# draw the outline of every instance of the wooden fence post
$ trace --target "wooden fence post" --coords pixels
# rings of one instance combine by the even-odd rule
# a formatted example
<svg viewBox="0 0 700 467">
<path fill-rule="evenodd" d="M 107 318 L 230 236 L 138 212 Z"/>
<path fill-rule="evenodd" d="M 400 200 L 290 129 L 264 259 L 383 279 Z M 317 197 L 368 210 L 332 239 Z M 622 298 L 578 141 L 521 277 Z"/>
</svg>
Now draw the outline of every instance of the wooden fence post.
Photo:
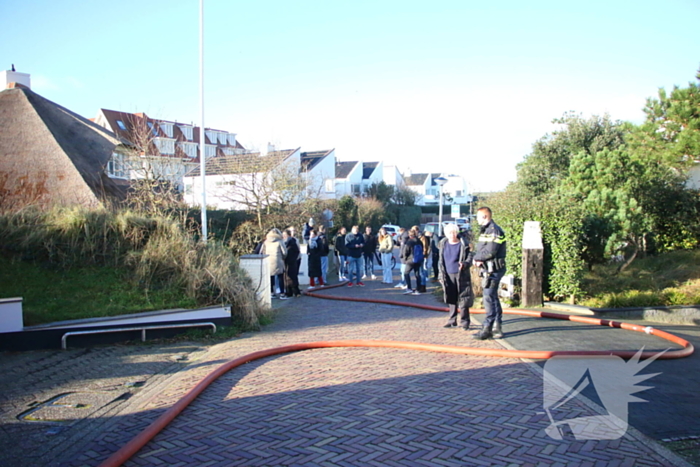
<svg viewBox="0 0 700 467">
<path fill-rule="evenodd" d="M 524 225 L 522 249 L 522 305 L 526 307 L 529 306 L 543 306 L 543 272 L 544 252 L 540 227 L 540 223 L 533 221 L 526 221 Z"/>
</svg>

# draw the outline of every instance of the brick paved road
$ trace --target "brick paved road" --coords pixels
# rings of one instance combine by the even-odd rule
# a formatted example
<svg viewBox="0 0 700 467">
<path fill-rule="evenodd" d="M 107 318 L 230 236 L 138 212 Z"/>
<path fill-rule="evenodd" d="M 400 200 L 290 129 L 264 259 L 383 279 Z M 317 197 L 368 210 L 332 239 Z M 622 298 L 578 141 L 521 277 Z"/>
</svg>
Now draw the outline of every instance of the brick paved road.
<svg viewBox="0 0 700 467">
<path fill-rule="evenodd" d="M 679 465 L 683 463 L 634 430 L 615 441 L 555 441 L 544 433 L 549 421 L 542 412 L 542 382 L 531 366 L 518 360 L 443 354 L 393 349 L 316 349 L 264 359 L 236 368 L 214 384 L 170 426 L 126 464 L 135 465 L 356 466 L 566 465 L 570 466 Z M 251 352 L 292 343 L 342 339 L 384 339 L 456 345 L 475 345 L 464 331 L 443 329 L 445 314 L 396 306 L 328 301 L 305 297 L 284 302 L 275 323 L 260 333 L 251 333 L 212 347 L 202 358 L 147 392 L 136 394 L 129 409 L 111 417 L 65 466 L 95 466 L 174 403 L 187 390 L 220 363 Z M 325 291 L 330 294 L 375 295 L 434 304 L 432 296 L 408 297 L 374 282 L 364 289 L 347 288 Z M 596 414 L 587 404 L 571 400 L 563 419 Z M 499 344 L 488 341 L 476 345 L 499 348 Z"/>
</svg>

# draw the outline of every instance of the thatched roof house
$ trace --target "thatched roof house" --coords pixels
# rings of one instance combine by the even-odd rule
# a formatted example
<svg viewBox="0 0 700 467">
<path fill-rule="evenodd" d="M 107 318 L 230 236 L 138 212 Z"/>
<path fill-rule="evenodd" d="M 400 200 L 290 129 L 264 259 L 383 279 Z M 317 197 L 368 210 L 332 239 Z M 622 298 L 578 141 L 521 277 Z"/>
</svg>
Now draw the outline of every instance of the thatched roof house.
<svg viewBox="0 0 700 467">
<path fill-rule="evenodd" d="M 120 143 L 115 135 L 96 124 L 42 97 L 24 86 L 16 86 L 0 91 L 0 209 L 9 209 L 30 205 L 46 206 L 55 204 L 97 206 L 106 200 L 123 199 L 126 188 L 107 176 L 105 169 L 115 149 Z"/>
</svg>

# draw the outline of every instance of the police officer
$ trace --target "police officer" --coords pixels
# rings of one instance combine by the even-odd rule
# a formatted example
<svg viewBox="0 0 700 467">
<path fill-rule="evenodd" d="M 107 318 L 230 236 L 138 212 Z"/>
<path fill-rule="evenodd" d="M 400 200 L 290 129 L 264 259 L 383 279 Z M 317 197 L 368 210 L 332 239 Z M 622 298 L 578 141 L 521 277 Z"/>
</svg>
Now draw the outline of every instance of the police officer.
<svg viewBox="0 0 700 467">
<path fill-rule="evenodd" d="M 480 233 L 476 246 L 476 250 L 473 260 L 475 265 L 480 268 L 480 275 L 482 279 L 484 308 L 486 315 L 481 329 L 473 338 L 482 340 L 492 337 L 497 339 L 504 337 L 501 329 L 502 317 L 502 308 L 498 296 L 498 290 L 499 284 L 506 271 L 506 237 L 504 231 L 493 221 L 491 208 L 482 207 L 477 210 L 477 221 L 480 227 Z"/>
</svg>

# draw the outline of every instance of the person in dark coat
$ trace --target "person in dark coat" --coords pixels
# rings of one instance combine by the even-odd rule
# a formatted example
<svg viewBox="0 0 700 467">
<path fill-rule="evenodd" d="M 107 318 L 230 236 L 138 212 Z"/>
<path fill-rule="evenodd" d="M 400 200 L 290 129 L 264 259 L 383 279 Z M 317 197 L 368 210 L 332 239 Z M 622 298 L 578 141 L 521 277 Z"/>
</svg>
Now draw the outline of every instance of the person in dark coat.
<svg viewBox="0 0 700 467">
<path fill-rule="evenodd" d="M 408 240 L 404 244 L 400 253 L 400 257 L 405 265 L 404 280 L 407 287 L 404 294 L 420 295 L 421 285 L 421 274 L 420 269 L 423 262 L 423 256 L 424 246 L 418 239 L 418 229 L 412 228 L 409 232 Z M 416 290 L 412 289 L 410 275 L 413 270 L 416 277 Z"/>
<path fill-rule="evenodd" d="M 470 324 L 469 308 L 473 305 L 474 299 L 471 281 L 470 267 L 472 260 L 468 235 L 458 237 L 459 227 L 455 224 L 450 223 L 445 228 L 445 237 L 439 242 L 439 256 L 438 260 L 439 280 L 442 285 L 445 303 L 448 304 L 449 310 L 448 322 L 443 326 L 447 328 L 458 327 L 457 320 L 458 314 L 461 328 L 468 331 Z"/>
<path fill-rule="evenodd" d="M 280 299 L 284 299 L 292 297 L 298 297 L 301 295 L 300 291 L 298 278 L 300 250 L 296 239 L 293 235 L 293 229 L 286 229 L 283 233 L 283 237 L 287 250 L 287 255 L 285 258 L 285 268 L 284 272 L 286 295 L 280 297 Z"/>
<path fill-rule="evenodd" d="M 442 237 L 436 232 L 432 234 L 430 244 L 430 250 L 432 258 L 433 278 L 434 281 L 437 281 L 439 277 L 439 263 L 438 265 L 439 257 L 439 244 L 442 239 L 446 237 L 442 236 Z"/>
<path fill-rule="evenodd" d="M 347 232 L 346 228 L 341 226 L 335 238 L 335 253 L 338 264 L 339 281 L 346 281 L 348 274 L 348 251 L 345 242 Z"/>
<path fill-rule="evenodd" d="M 320 287 L 325 286 L 322 275 L 322 263 L 321 258 L 324 246 L 322 240 L 320 240 L 315 229 L 310 230 L 308 245 L 308 274 L 310 282 L 309 290 L 313 290 L 315 287 L 315 279 L 318 279 Z"/>
<path fill-rule="evenodd" d="M 374 269 L 374 257 L 377 246 L 377 238 L 372 232 L 372 226 L 366 226 L 363 236 L 364 242 L 363 252 L 364 266 L 363 280 L 368 277 L 373 280 L 375 280 L 376 276 L 373 271 Z"/>
</svg>

